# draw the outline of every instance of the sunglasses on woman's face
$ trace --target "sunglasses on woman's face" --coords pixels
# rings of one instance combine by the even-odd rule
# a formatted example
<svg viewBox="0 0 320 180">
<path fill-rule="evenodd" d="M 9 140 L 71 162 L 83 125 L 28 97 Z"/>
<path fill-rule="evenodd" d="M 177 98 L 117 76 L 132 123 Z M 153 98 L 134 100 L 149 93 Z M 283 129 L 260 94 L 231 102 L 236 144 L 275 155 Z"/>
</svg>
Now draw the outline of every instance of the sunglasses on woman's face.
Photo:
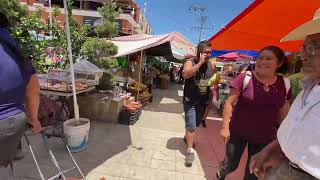
<svg viewBox="0 0 320 180">
<path fill-rule="evenodd" d="M 206 51 L 202 53 L 205 53 L 203 54 L 211 55 L 212 51 Z"/>
</svg>

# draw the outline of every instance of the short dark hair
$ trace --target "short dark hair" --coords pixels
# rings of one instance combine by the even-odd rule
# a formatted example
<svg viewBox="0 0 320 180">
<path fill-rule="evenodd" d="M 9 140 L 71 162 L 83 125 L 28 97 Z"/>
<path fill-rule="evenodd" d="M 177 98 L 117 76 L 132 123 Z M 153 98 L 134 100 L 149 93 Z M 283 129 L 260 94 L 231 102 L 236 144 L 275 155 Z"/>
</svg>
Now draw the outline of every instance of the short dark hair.
<svg viewBox="0 0 320 180">
<path fill-rule="evenodd" d="M 206 48 L 211 47 L 211 42 L 210 42 L 206 40 L 199 42 L 199 44 L 197 46 L 197 57 L 199 58 L 200 57 L 200 53 L 202 53 L 205 49 Z"/>
<path fill-rule="evenodd" d="M 5 28 L 9 27 L 9 22 L 7 16 L 6 18 L 6 14 L 5 16 L 1 11 L 0 13 L 0 28 Z"/>
<path fill-rule="evenodd" d="M 278 64 L 282 64 L 277 70 L 276 72 L 278 73 L 282 73 L 283 74 L 287 73 L 289 63 L 288 65 L 288 59 L 284 52 L 280 47 L 274 46 L 267 46 L 260 50 L 260 54 L 263 51 L 267 50 L 273 52 L 275 56 L 276 56 L 278 60 Z"/>
</svg>

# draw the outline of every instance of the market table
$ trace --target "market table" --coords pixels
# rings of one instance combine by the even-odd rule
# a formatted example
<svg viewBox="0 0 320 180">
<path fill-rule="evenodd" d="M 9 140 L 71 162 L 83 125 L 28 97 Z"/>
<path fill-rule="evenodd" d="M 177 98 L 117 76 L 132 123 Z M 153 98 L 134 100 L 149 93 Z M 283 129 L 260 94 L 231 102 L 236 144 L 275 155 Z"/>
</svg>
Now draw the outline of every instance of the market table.
<svg viewBox="0 0 320 180">
<path fill-rule="evenodd" d="M 40 93 L 45 95 L 49 95 L 63 97 L 71 97 L 73 95 L 72 92 L 64 92 L 49 90 L 41 90 Z M 88 88 L 83 90 L 77 91 L 76 90 L 76 94 L 80 94 L 90 92 L 94 90 L 96 88 L 94 87 L 90 87 Z"/>
<path fill-rule="evenodd" d="M 94 120 L 116 123 L 118 122 L 118 120 L 119 114 L 123 108 L 124 104 L 124 100 L 121 98 L 111 98 L 113 97 L 108 98 L 107 95 L 99 93 L 95 93 L 97 94 L 91 94 L 87 96 L 82 96 L 78 98 L 78 100 L 80 112 L 81 117 L 88 118 Z M 134 98 L 132 96 L 131 100 L 132 102 Z"/>
<path fill-rule="evenodd" d="M 60 99 L 57 100 L 59 101 L 66 106 L 69 112 L 70 116 L 67 118 L 73 118 L 73 111 L 72 104 L 74 102 L 70 101 L 69 102 L 69 98 L 73 96 L 72 92 L 65 92 L 50 90 L 41 90 L 40 93 L 44 95 L 55 96 L 56 96 Z M 76 94 L 80 94 L 92 92 L 95 88 L 94 86 L 83 90 L 77 91 L 76 90 Z"/>
</svg>

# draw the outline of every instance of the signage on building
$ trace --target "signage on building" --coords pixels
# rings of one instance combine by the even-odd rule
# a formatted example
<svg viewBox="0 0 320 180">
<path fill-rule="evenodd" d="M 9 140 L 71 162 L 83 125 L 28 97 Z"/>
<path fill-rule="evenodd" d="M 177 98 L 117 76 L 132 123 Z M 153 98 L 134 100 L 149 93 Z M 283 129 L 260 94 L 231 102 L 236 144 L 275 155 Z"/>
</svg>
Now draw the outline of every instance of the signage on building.
<svg viewBox="0 0 320 180">
<path fill-rule="evenodd" d="M 94 27 L 101 23 L 101 19 L 102 18 L 98 17 L 84 16 L 83 19 L 83 23 L 88 25 L 92 27 Z"/>
<path fill-rule="evenodd" d="M 49 2 L 49 0 L 40 0 L 38 1 L 44 3 L 48 4 Z"/>
</svg>

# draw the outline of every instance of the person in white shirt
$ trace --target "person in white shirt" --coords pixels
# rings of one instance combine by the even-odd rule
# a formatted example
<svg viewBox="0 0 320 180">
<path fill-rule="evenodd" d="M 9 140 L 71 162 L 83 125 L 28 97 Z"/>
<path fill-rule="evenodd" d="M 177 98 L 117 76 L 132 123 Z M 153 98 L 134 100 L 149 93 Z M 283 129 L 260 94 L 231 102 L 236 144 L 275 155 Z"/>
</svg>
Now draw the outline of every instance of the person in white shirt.
<svg viewBox="0 0 320 180">
<path fill-rule="evenodd" d="M 303 90 L 297 97 L 292 105 L 290 110 L 286 118 L 281 125 L 277 134 L 277 139 L 272 142 L 252 158 L 250 164 L 250 171 L 261 179 L 270 180 L 313 180 L 320 179 L 320 9 L 318 9 L 313 19 L 297 28 L 291 32 L 283 39 L 284 41 L 293 40 L 304 40 L 303 46 L 301 49 L 301 55 L 308 59 L 312 65 L 313 71 L 311 75 L 302 81 Z"/>
</svg>

